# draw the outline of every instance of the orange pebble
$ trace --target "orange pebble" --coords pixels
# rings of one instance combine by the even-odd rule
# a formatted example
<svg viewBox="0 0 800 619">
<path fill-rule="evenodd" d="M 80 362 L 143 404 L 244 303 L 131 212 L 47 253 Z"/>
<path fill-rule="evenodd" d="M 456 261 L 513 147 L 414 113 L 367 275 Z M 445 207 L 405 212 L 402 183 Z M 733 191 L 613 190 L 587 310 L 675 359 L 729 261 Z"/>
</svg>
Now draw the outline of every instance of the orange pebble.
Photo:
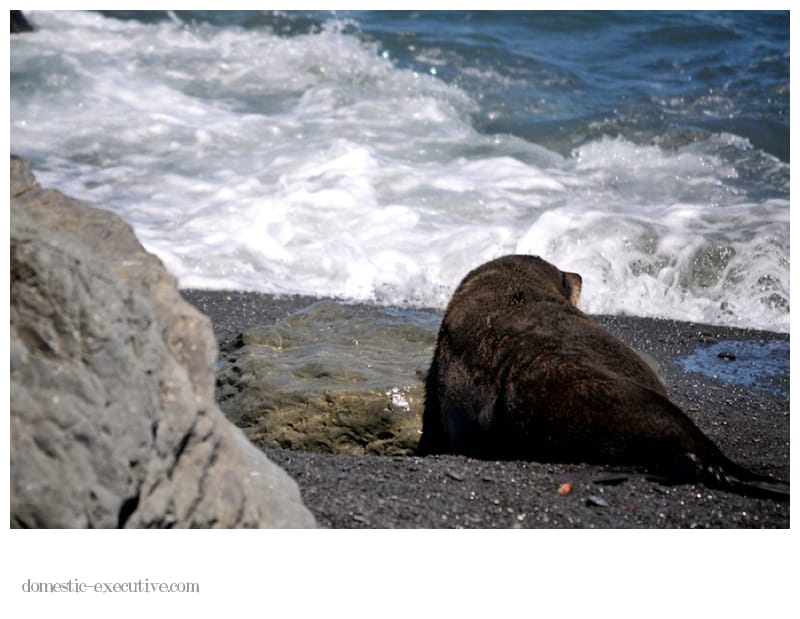
<svg viewBox="0 0 800 619">
<path fill-rule="evenodd" d="M 558 490 L 558 494 L 563 496 L 571 492 L 571 483 L 567 482 L 562 484 L 561 485 Z"/>
</svg>

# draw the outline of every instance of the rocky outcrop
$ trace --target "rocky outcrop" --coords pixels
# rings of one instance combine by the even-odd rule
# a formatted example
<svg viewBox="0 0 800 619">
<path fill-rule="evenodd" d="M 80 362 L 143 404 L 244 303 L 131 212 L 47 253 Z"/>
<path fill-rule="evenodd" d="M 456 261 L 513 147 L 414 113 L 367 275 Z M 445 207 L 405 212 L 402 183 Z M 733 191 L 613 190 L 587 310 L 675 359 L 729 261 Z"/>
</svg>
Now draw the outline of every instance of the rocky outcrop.
<svg viewBox="0 0 800 619">
<path fill-rule="evenodd" d="M 424 393 L 422 380 L 433 352 L 440 316 L 429 312 L 351 305 L 322 300 L 274 324 L 246 329 L 237 341 L 226 347 L 217 377 L 217 398 L 223 411 L 258 445 L 305 451 L 348 454 L 411 455 L 419 440 Z"/>
<path fill-rule="evenodd" d="M 113 213 L 95 209 L 36 183 L 26 162 L 11 156 L 11 526 L 22 527 L 314 527 L 314 519 L 302 503 L 295 481 L 263 455 L 217 408 L 213 395 L 216 345 L 208 319 L 181 299 L 173 280 L 156 257 L 144 251 L 129 226 Z"/>
</svg>

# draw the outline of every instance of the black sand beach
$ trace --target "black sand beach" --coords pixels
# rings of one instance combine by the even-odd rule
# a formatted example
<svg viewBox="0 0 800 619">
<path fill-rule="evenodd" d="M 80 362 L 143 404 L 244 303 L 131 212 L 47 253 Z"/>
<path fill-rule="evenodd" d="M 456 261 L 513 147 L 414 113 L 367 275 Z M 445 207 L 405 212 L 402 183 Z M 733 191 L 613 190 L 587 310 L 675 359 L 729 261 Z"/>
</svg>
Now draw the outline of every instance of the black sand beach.
<svg viewBox="0 0 800 619">
<path fill-rule="evenodd" d="M 452 456 L 423 457 L 349 456 L 266 449 L 266 454 L 296 478 L 306 504 L 323 527 L 338 528 L 625 528 L 629 527 L 668 528 L 782 528 L 790 526 L 789 502 L 747 497 L 691 484 L 666 486 L 632 475 L 613 476 L 585 465 L 482 461 Z M 654 359 L 673 399 L 730 458 L 753 470 L 789 481 L 789 358 L 767 371 L 749 369 L 759 380 L 756 385 L 715 380 L 712 373 L 686 372 L 675 360 L 723 342 L 735 342 L 728 346 L 733 352 L 746 343 L 788 342 L 789 335 L 646 318 L 601 316 L 595 318 L 633 347 Z M 210 318 L 223 351 L 245 328 L 273 323 L 318 300 L 312 297 L 268 295 L 244 292 L 184 290 L 183 295 Z M 725 343 L 713 359 L 720 364 L 739 364 L 746 376 L 745 359 L 725 349 Z M 606 484 L 592 481 L 604 477 Z"/>
</svg>

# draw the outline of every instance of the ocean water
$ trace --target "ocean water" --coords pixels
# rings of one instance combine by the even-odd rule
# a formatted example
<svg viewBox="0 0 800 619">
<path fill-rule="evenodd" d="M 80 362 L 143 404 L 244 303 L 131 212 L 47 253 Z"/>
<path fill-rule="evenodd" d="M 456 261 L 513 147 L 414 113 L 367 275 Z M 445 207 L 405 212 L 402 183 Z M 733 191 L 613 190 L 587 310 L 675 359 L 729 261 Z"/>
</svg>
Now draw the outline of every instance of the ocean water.
<svg viewBox="0 0 800 619">
<path fill-rule="evenodd" d="M 534 253 L 584 277 L 582 308 L 588 312 L 656 316 L 716 324 L 789 331 L 789 13 L 647 12 L 186 12 L 63 12 L 28 12 L 37 32 L 10 37 L 11 151 L 31 160 L 39 181 L 123 216 L 184 287 L 312 294 L 393 306 L 444 306 L 457 283 L 473 266 L 509 252 Z"/>
</svg>

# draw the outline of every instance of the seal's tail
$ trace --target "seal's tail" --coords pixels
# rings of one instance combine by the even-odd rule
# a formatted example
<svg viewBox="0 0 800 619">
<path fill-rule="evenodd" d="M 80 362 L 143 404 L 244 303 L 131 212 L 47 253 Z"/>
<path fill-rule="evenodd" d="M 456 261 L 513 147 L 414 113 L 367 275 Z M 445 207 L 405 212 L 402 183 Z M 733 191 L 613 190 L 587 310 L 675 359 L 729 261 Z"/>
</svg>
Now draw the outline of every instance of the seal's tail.
<svg viewBox="0 0 800 619">
<path fill-rule="evenodd" d="M 717 470 L 712 467 L 703 478 L 703 482 L 710 487 L 717 487 L 724 490 L 730 490 L 744 495 L 786 501 L 790 499 L 790 490 L 789 483 L 770 477 L 757 475 L 736 465 L 737 472 L 727 469 Z"/>
<path fill-rule="evenodd" d="M 733 462 L 720 454 L 721 458 L 715 464 L 703 464 L 692 454 L 688 454 L 688 458 L 693 461 L 698 481 L 709 487 L 738 493 L 749 496 L 784 501 L 788 501 L 790 497 L 790 490 L 789 483 L 769 476 L 757 474 Z"/>
</svg>

